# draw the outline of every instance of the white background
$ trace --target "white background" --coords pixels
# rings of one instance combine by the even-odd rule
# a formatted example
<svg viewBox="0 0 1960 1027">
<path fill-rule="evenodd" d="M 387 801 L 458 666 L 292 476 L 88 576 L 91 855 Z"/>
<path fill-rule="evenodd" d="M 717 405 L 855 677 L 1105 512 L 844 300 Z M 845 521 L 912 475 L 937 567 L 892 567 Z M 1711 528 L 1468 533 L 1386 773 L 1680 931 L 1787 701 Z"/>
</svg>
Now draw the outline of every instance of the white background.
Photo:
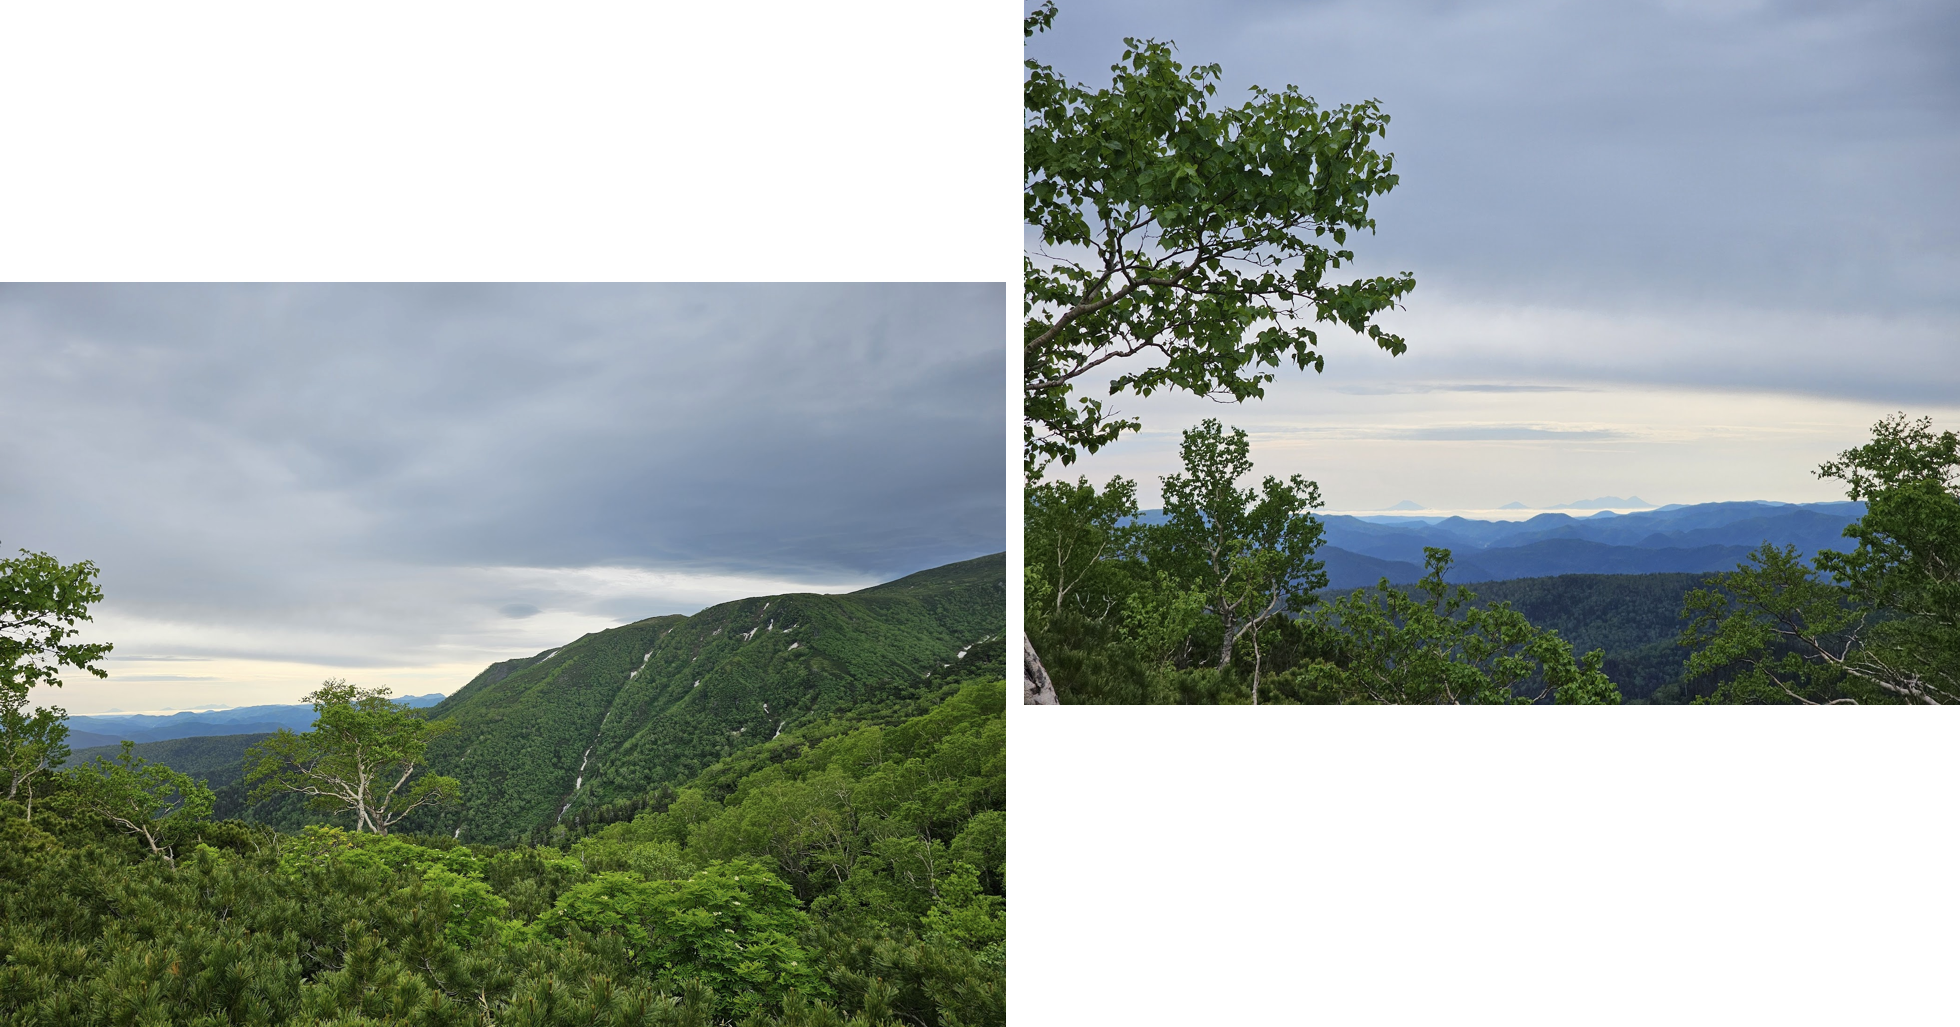
<svg viewBox="0 0 1960 1027">
<path fill-rule="evenodd" d="M 1014 822 L 1011 999 L 1015 1023 L 1950 1023 L 1956 918 L 1953 725 L 1940 710 L 1576 709 L 1014 709 L 1009 710 Z M 39 280 L 1017 280 L 1019 5 L 985 4 L 707 5 L 44 5 L 0 15 L 0 277 Z M 1004 382 L 1003 488 L 1018 487 L 1017 391 Z M 1018 525 L 1009 524 L 1009 567 L 1019 566 Z"/>
</svg>

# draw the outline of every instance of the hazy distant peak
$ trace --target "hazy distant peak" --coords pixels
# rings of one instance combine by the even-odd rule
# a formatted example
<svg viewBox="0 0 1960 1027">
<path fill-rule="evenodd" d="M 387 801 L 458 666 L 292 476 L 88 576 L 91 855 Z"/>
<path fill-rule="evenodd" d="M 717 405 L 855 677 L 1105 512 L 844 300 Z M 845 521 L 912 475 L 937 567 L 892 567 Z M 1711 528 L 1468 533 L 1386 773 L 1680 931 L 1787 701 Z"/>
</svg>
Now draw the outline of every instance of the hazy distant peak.
<svg viewBox="0 0 1960 1027">
<path fill-rule="evenodd" d="M 1514 501 L 1497 508 L 1505 510 L 1528 509 L 1530 508 L 1518 501 Z"/>
<path fill-rule="evenodd" d="M 1393 510 L 1424 510 L 1426 508 L 1409 500 L 1404 500 L 1386 509 Z"/>
</svg>

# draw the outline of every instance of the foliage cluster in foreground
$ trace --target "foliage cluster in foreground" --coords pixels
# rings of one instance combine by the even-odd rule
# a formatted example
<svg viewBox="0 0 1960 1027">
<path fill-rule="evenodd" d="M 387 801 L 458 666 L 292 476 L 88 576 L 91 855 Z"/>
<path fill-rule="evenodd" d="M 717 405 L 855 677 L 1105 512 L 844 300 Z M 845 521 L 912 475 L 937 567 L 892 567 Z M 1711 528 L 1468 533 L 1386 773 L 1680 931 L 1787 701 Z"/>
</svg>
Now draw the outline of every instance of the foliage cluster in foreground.
<svg viewBox="0 0 1960 1027">
<path fill-rule="evenodd" d="M 1027 629 L 1065 703 L 1618 703 L 1621 695 L 1602 671 L 1603 652 L 1577 656 L 1558 632 L 1538 627 L 1506 603 L 1478 603 L 1470 590 L 1445 584 L 1449 551 L 1429 550 L 1429 573 L 1412 592 L 1381 584 L 1329 603 L 1317 598 L 1327 579 L 1313 554 L 1321 539 L 1316 485 L 1297 476 L 1285 481 L 1268 476 L 1257 489 L 1237 485 L 1252 473 L 1247 434 L 1209 420 L 1183 433 L 1183 472 L 1164 478 L 1164 522 L 1142 523 L 1132 482 L 1117 478 L 1100 492 L 1086 480 L 1035 484 L 1026 491 Z"/>
<path fill-rule="evenodd" d="M 1821 704 L 1886 703 L 1945 704 L 1960 702 L 1960 435 L 1934 431 L 1929 417 L 1909 422 L 1902 412 L 1875 425 L 1872 440 L 1819 467 L 1818 476 L 1844 481 L 1850 498 L 1867 504 L 1866 514 L 1844 532 L 1857 543 L 1851 552 L 1822 551 L 1807 565 L 1793 547 L 1762 546 L 1744 565 L 1688 596 L 1686 614 L 1694 618 L 1681 641 L 1694 649 L 1689 669 L 1726 680 L 1707 701 Z"/>
<path fill-rule="evenodd" d="M 925 715 L 891 727 L 845 727 L 780 738 L 700 776 L 667 807 L 560 847 L 470 846 L 446 838 L 360 833 L 314 826 L 296 836 L 238 822 L 199 822 L 182 802 L 148 821 L 159 849 L 104 817 L 82 779 L 102 766 L 57 775 L 30 822 L 23 803 L 0 801 L 0 1024 L 606 1024 L 967 1025 L 1004 1023 L 1004 805 L 1003 684 L 972 683 Z M 123 767 L 135 783 L 149 781 L 141 764 Z"/>
</svg>

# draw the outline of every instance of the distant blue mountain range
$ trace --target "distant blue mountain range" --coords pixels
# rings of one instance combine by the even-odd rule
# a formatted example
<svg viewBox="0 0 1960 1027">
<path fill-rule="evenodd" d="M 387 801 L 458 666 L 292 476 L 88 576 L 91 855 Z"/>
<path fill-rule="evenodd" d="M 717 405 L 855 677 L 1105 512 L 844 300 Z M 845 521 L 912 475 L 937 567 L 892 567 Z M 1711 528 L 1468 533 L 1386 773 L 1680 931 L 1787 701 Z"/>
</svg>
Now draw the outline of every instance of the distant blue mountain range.
<svg viewBox="0 0 1960 1027">
<path fill-rule="evenodd" d="M 275 732 L 285 727 L 299 732 L 310 729 L 316 716 L 312 706 L 295 704 L 254 706 L 201 712 L 189 711 L 171 714 L 115 714 L 70 716 L 65 720 L 70 730 L 68 742 L 72 749 L 114 744 L 124 740 L 144 742 L 203 736 Z M 419 696 L 398 697 L 395 701 L 413 708 L 432 707 L 443 700 L 443 694 L 432 693 Z"/>
<path fill-rule="evenodd" d="M 1842 529 L 1864 515 L 1864 505 L 1853 502 L 1808 503 L 1731 502 L 1673 506 L 1621 515 L 1605 511 L 1583 517 L 1547 512 L 1522 521 L 1485 521 L 1462 518 L 1398 518 L 1327 515 L 1324 542 L 1317 555 L 1326 565 L 1330 589 L 1370 586 L 1384 576 L 1397 585 L 1414 582 L 1422 576 L 1423 547 L 1449 548 L 1454 560 L 1449 580 L 1460 582 L 1491 581 L 1575 573 L 1628 574 L 1730 570 L 1762 542 L 1794 546 L 1807 557 L 1823 549 L 1851 549 Z M 1161 510 L 1150 510 L 1140 518 L 1150 523 L 1162 522 Z"/>
</svg>

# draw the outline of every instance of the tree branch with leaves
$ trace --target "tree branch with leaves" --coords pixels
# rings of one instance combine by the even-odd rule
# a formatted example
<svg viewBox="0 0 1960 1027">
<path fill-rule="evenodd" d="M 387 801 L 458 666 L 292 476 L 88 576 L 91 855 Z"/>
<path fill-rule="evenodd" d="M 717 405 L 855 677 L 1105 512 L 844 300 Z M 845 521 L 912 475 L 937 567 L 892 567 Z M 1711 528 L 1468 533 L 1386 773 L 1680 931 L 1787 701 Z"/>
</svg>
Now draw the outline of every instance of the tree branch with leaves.
<svg viewBox="0 0 1960 1027">
<path fill-rule="evenodd" d="M 1024 453 L 1030 478 L 1055 459 L 1067 464 L 1140 427 L 1138 421 L 1108 415 L 1099 399 L 1073 396 L 1077 379 L 1107 365 L 1123 368 L 1109 383 L 1110 395 L 1174 388 L 1239 401 L 1260 396 L 1283 364 L 1320 371 L 1325 363 L 1316 324 L 1345 326 L 1393 355 L 1405 351 L 1405 341 L 1372 322 L 1415 287 L 1412 274 L 1336 281 L 1330 273 L 1356 261 L 1348 237 L 1375 228 L 1369 201 L 1398 185 L 1391 155 L 1373 149 L 1390 121 L 1374 100 L 1325 108 L 1290 85 L 1277 92 L 1254 86 L 1248 103 L 1213 109 L 1221 69 L 1216 64 L 1187 67 L 1176 61 L 1172 43 L 1127 39 L 1109 87 L 1092 90 L 1028 59 L 1024 84 L 1024 222 L 1040 232 L 1041 249 L 1024 257 Z M 1051 2 L 1027 17 L 1026 35 L 1048 29 L 1056 13 Z M 1146 357 L 1141 369 L 1116 362 Z"/>
<path fill-rule="evenodd" d="M 1680 642 L 1694 649 L 1688 664 L 1692 674 L 1724 677 L 1710 701 L 1840 704 L 1879 702 L 1941 705 L 1960 702 L 1960 435 L 1934 431 L 1929 417 L 1910 422 L 1901 412 L 1874 424 L 1871 441 L 1819 466 L 1817 476 L 1845 481 L 1848 497 L 1866 504 L 1866 513 L 1843 532 L 1857 544 L 1848 552 L 1821 550 L 1807 565 L 1794 548 L 1761 547 L 1733 572 L 1719 575 L 1687 597 L 1682 616 L 1692 618 Z"/>
<path fill-rule="evenodd" d="M 21 550 L 18 558 L 0 559 L 0 767 L 6 775 L 8 800 L 25 799 L 30 820 L 35 779 L 53 772 L 67 758 L 65 711 L 58 707 L 27 708 L 31 691 L 35 686 L 60 687 L 63 667 L 104 678 L 108 673 L 98 665 L 114 648 L 110 643 L 85 643 L 74 639 L 80 625 L 92 619 L 88 608 L 102 599 L 95 565 L 87 560 L 65 566 L 48 554 Z"/>
<path fill-rule="evenodd" d="M 134 753 L 134 743 L 125 739 L 116 759 L 101 758 L 81 765 L 66 775 L 78 794 L 83 807 L 143 841 L 153 853 L 174 864 L 174 850 L 168 839 L 181 824 L 210 816 L 215 800 L 212 791 L 199 780 L 160 764 L 150 763 Z"/>
</svg>

